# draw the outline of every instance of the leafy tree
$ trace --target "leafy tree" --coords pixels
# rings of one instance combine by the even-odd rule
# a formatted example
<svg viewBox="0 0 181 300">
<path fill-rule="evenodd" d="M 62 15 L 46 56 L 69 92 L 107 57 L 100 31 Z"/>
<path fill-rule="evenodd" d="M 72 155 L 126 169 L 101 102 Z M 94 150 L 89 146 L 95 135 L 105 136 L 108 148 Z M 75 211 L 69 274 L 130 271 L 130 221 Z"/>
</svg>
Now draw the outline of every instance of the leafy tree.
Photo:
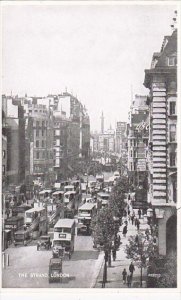
<svg viewBox="0 0 181 300">
<path fill-rule="evenodd" d="M 132 259 L 141 270 L 140 283 L 141 288 L 142 286 L 142 272 L 143 268 L 145 268 L 149 266 L 149 260 L 154 258 L 157 254 L 157 248 L 155 244 L 154 238 L 150 235 L 149 238 L 142 233 L 140 232 L 135 236 L 131 236 L 128 240 L 128 244 L 126 245 L 125 252 L 127 254 L 127 258 Z"/>
<path fill-rule="evenodd" d="M 112 209 L 113 213 L 116 217 L 121 217 L 123 216 L 123 212 L 126 206 L 125 200 L 126 196 L 127 191 L 128 193 L 129 187 L 129 182 L 127 177 L 125 177 L 121 176 L 119 180 L 118 180 L 111 193 L 109 202 L 110 204 L 110 208 Z"/>
<path fill-rule="evenodd" d="M 113 216 L 112 211 L 107 207 L 102 209 L 98 212 L 98 214 L 93 217 L 91 223 L 92 235 L 96 244 L 100 244 L 101 245 L 105 248 L 109 247 L 109 245 L 111 242 L 115 233 L 114 219 Z"/>
<path fill-rule="evenodd" d="M 161 273 L 161 278 L 159 281 L 159 287 L 162 288 L 176 288 L 177 286 L 177 257 L 176 252 L 175 254 L 171 254 L 167 257 L 165 262 L 163 271 Z"/>
<path fill-rule="evenodd" d="M 94 246 L 98 244 L 103 247 L 103 248 L 105 255 L 104 259 L 105 257 L 103 276 L 103 286 L 101 287 L 105 287 L 105 283 L 107 280 L 107 263 L 108 261 L 110 267 L 111 265 L 111 256 L 112 242 L 116 232 L 115 224 L 114 219 L 112 212 L 109 207 L 107 207 L 102 209 L 98 212 L 98 214 L 93 217 L 91 222 L 92 236 L 94 240 Z"/>
</svg>

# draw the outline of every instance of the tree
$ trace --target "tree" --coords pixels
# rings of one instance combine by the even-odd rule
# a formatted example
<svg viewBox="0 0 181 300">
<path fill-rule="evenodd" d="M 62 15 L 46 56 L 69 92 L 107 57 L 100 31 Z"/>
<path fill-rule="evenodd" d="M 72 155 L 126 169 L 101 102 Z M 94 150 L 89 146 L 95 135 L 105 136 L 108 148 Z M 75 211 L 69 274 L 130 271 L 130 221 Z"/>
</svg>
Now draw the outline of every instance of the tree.
<svg viewBox="0 0 181 300">
<path fill-rule="evenodd" d="M 101 209 L 98 213 L 98 214 L 93 217 L 91 222 L 92 236 L 94 240 L 94 245 L 100 244 L 99 245 L 103 248 L 105 255 L 105 259 L 103 277 L 103 288 L 105 285 L 106 280 L 107 282 L 107 262 L 111 263 L 111 257 L 112 241 L 115 235 L 115 225 L 114 218 L 112 212 L 109 207 L 108 207 Z"/>
<path fill-rule="evenodd" d="M 107 207 L 102 209 L 98 212 L 98 214 L 93 217 L 91 223 L 92 234 L 95 242 L 100 245 L 103 246 L 109 244 L 113 237 L 115 233 L 114 219 L 113 216 L 112 211 Z"/>
<path fill-rule="evenodd" d="M 151 284 L 150 287 L 159 288 L 176 288 L 177 286 L 177 257 L 176 253 L 173 253 L 165 257 L 159 255 L 156 260 L 154 260 L 150 263 L 149 270 L 149 274 L 155 274 L 159 275 L 159 276 L 156 281 L 150 282 L 152 283 L 148 282 Z"/>
<path fill-rule="evenodd" d="M 159 287 L 164 288 L 176 288 L 177 286 L 177 257 L 176 252 L 175 254 L 171 254 L 167 257 L 165 262 L 164 269 L 161 275 L 161 279 L 159 281 Z"/>
<path fill-rule="evenodd" d="M 118 180 L 116 184 L 113 188 L 111 193 L 109 203 L 110 203 L 110 207 L 112 210 L 114 215 L 121 218 L 123 216 L 123 212 L 126 206 L 125 197 L 126 199 L 126 193 L 128 192 L 129 188 L 129 182 L 127 177 L 125 177 L 121 176 L 119 180 Z"/>
<path fill-rule="evenodd" d="M 149 260 L 156 256 L 157 256 L 157 248 L 154 239 L 151 235 L 149 237 L 144 235 L 143 233 L 139 233 L 135 236 L 130 236 L 129 241 L 128 239 L 128 244 L 126 245 L 125 252 L 127 254 L 127 258 L 132 259 L 137 265 L 141 270 L 140 283 L 140 287 L 142 287 L 142 270 L 148 266 L 149 266 Z"/>
</svg>

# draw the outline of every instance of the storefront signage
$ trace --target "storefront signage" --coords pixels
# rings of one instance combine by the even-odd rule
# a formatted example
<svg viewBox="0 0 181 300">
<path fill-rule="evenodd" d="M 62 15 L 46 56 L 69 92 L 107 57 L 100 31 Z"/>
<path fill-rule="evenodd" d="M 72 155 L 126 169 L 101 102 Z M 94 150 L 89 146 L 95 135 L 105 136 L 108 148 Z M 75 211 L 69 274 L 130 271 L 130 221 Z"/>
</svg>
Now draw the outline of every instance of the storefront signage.
<svg viewBox="0 0 181 300">
<path fill-rule="evenodd" d="M 63 233 L 59 234 L 59 238 L 66 238 L 66 234 L 61 234 Z"/>
<path fill-rule="evenodd" d="M 148 122 L 143 121 L 136 126 L 136 130 L 140 132 L 144 130 L 144 129 L 147 130 L 149 129 L 149 125 Z"/>
</svg>

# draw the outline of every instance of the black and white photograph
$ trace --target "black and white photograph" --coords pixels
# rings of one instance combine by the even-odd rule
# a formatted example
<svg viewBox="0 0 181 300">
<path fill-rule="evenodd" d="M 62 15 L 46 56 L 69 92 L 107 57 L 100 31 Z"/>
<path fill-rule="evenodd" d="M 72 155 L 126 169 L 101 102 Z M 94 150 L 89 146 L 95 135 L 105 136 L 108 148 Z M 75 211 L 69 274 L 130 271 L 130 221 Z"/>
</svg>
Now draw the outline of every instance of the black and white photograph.
<svg viewBox="0 0 181 300">
<path fill-rule="evenodd" d="M 179 78 L 179 38 L 180 6 L 179 1 L 51 1 L 2 1 L 0 5 L 1 11 L 1 157 L 1 290 L 46 289 L 58 289 L 59 295 L 66 289 L 89 289 L 106 293 L 105 289 L 121 293 L 135 291 L 162 290 L 170 289 L 174 292 L 180 287 L 179 272 L 180 265 L 179 260 L 180 239 L 178 229 L 180 215 L 179 182 L 180 165 L 179 148 L 180 135 Z"/>
</svg>

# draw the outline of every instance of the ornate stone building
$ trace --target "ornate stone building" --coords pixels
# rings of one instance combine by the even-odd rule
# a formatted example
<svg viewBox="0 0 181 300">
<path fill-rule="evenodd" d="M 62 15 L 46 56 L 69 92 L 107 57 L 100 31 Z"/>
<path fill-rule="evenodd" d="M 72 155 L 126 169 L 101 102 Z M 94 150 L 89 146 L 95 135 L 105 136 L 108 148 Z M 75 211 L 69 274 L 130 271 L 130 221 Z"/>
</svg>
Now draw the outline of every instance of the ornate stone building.
<svg viewBox="0 0 181 300">
<path fill-rule="evenodd" d="M 155 211 L 158 230 L 159 253 L 165 255 L 176 250 L 176 220 L 177 184 L 177 141 L 176 137 L 177 115 L 177 38 L 177 30 L 175 29 L 171 36 L 165 36 L 162 44 L 161 51 L 153 54 L 151 68 L 145 71 L 145 77 L 144 84 L 150 91 L 150 96 L 148 101 L 150 114 L 149 135 L 149 198 Z"/>
</svg>

